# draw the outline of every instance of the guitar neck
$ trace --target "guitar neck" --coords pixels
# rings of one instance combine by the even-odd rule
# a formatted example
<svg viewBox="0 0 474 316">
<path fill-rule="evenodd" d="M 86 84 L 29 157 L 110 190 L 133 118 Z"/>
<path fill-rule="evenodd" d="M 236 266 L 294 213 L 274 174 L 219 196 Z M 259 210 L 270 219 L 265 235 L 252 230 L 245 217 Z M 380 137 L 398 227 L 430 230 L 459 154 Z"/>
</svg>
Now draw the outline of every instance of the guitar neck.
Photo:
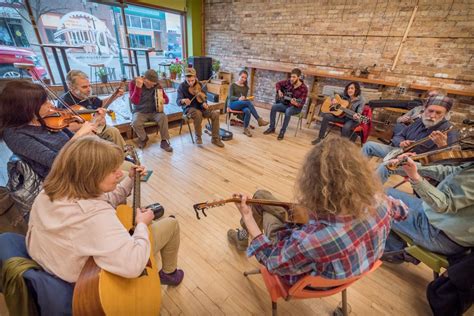
<svg viewBox="0 0 474 316">
<path fill-rule="evenodd" d="M 403 153 L 408 152 L 414 148 L 422 144 L 423 144 L 431 139 L 428 135 L 427 137 L 421 139 L 415 142 L 409 146 L 403 149 Z M 440 132 L 444 133 L 442 134 L 446 134 L 455 126 L 451 125 L 450 127 Z"/>
<path fill-rule="evenodd" d="M 285 202 L 273 200 L 257 199 L 247 199 L 246 202 L 247 204 L 260 205 L 280 206 L 286 209 L 291 209 L 295 204 L 296 203 Z M 218 202 L 231 203 L 239 203 L 241 202 L 241 198 L 231 198 L 223 200 Z"/>
<path fill-rule="evenodd" d="M 122 89 L 124 87 L 124 83 L 127 81 L 124 79 L 123 79 L 120 84 L 119 86 L 109 98 L 104 102 L 103 103 L 102 108 L 107 109 L 111 104 L 114 99 L 118 94 L 120 89 Z"/>
</svg>

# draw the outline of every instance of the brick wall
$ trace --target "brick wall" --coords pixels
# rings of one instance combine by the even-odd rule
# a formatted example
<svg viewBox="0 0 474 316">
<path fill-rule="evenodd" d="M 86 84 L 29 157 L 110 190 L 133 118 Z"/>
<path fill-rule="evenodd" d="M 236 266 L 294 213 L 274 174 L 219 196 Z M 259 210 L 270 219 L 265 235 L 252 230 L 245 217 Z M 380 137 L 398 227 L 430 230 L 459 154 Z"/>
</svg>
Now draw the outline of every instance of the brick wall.
<svg viewBox="0 0 474 316">
<path fill-rule="evenodd" d="M 221 61 L 223 70 L 232 71 L 235 77 L 239 69 L 249 63 L 263 63 L 274 66 L 298 67 L 314 70 L 339 70 L 348 74 L 355 68 L 370 68 L 373 77 L 391 81 L 440 86 L 453 89 L 474 90 L 474 1 L 442 0 L 420 0 L 418 10 L 395 69 L 389 72 L 417 0 L 390 1 L 386 0 L 308 0 L 293 1 L 279 0 L 256 1 L 244 0 L 205 0 L 205 50 L 208 55 Z M 270 102 L 274 95 L 274 83 L 286 77 L 283 73 L 256 70 L 255 94 L 258 101 Z M 474 116 L 474 97 L 456 97 L 456 108 L 461 114 Z M 314 94 L 326 83 L 344 85 L 344 81 L 318 78 Z M 422 91 L 408 91 L 414 96 Z M 385 94 L 389 94 L 391 89 L 386 89 Z M 446 78 L 439 78 L 440 74 Z"/>
</svg>

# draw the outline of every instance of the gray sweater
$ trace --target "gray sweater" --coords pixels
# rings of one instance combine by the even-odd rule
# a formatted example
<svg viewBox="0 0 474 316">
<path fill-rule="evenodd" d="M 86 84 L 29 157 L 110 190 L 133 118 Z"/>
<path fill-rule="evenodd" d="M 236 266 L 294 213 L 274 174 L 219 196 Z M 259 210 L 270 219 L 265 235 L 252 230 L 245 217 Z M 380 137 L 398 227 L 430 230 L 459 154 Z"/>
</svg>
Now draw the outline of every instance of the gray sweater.
<svg viewBox="0 0 474 316">
<path fill-rule="evenodd" d="M 6 128 L 3 133 L 4 141 L 11 151 L 31 166 L 31 167 L 43 180 L 49 172 L 53 162 L 59 151 L 70 139 L 73 135 L 69 130 L 65 129 L 63 131 L 55 132 L 49 132 L 46 128 L 39 126 L 24 125 L 24 126 L 13 128 Z"/>
</svg>

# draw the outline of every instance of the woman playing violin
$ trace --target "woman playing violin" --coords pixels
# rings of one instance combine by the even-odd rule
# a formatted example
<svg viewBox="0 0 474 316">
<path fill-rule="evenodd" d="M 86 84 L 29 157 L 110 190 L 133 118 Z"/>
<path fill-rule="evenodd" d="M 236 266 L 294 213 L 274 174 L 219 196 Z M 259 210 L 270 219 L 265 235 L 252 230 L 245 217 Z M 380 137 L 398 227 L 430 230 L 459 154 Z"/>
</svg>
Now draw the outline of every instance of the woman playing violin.
<svg viewBox="0 0 474 316">
<path fill-rule="evenodd" d="M 15 81 L 7 84 L 0 95 L 0 131 L 3 135 L 3 139 L 11 151 L 31 166 L 31 167 L 41 178 L 45 178 L 49 171 L 54 159 L 60 150 L 69 140 L 78 138 L 84 135 L 92 134 L 96 129 L 95 125 L 88 122 L 84 123 L 80 129 L 74 134 L 66 128 L 53 132 L 46 125 L 44 117 L 56 112 L 56 108 L 53 105 L 47 98 L 47 93 L 44 88 L 37 84 L 32 83 L 28 81 Z"/>
<path fill-rule="evenodd" d="M 220 139 L 219 132 L 220 128 L 219 123 L 219 111 L 210 111 L 202 91 L 202 84 L 197 80 L 195 68 L 187 68 L 185 71 L 185 81 L 181 83 L 178 89 L 176 103 L 183 107 L 183 111 L 188 117 L 193 118 L 196 137 L 196 144 L 202 144 L 202 118 L 210 118 L 212 127 L 212 138 L 211 142 L 218 147 L 224 147 L 224 145 Z"/>
<path fill-rule="evenodd" d="M 410 157 L 413 153 L 407 153 L 388 163 L 394 163 L 399 159 L 406 160 L 403 166 L 395 172 L 401 175 L 408 176 L 413 189 L 419 196 L 419 198 L 392 188 L 387 189 L 387 194 L 404 202 L 409 208 L 409 215 L 405 221 L 394 223 L 392 229 L 408 236 L 417 244 L 430 251 L 446 255 L 454 255 L 464 251 L 469 247 L 474 247 L 474 192 L 472 183 L 474 178 L 474 157 L 470 158 L 468 162 L 459 166 L 446 166 L 440 165 L 422 166 L 414 162 Z M 406 254 L 392 256 L 388 255 L 393 252 L 398 253 L 404 249 L 406 244 L 392 232 L 390 237 L 387 241 L 385 250 L 390 261 L 402 261 L 408 259 Z M 422 177 L 428 177 L 439 182 L 438 186 L 434 186 Z"/>
</svg>

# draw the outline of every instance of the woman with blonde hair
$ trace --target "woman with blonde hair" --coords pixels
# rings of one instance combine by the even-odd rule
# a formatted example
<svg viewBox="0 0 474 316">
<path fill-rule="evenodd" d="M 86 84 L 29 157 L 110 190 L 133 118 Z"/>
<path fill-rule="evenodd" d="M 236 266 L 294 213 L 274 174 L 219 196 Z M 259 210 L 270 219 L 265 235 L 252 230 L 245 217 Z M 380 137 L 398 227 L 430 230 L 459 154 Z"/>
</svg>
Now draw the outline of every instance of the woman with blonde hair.
<svg viewBox="0 0 474 316">
<path fill-rule="evenodd" d="M 123 160 L 121 147 L 94 136 L 85 136 L 76 140 L 70 141 L 62 148 L 54 162 L 51 170 L 45 180 L 43 188 L 32 207 L 26 241 L 29 255 L 48 272 L 53 274 L 65 281 L 72 283 L 77 281 L 87 259 L 91 256 L 100 268 L 123 277 L 132 278 L 138 277 L 146 266 L 151 250 L 147 226 L 150 224 L 155 243 L 152 250 L 154 255 L 161 253 L 163 268 L 159 273 L 162 284 L 177 285 L 183 280 L 184 272 L 177 268 L 177 259 L 180 240 L 178 222 L 172 217 L 153 222 L 154 213 L 148 209 L 138 209 L 135 220 L 137 224 L 132 236 L 123 226 L 116 215 L 115 207 L 131 193 L 134 178 L 137 171 L 143 174 L 144 168 L 135 166 L 124 179 L 121 168 Z"/>
<path fill-rule="evenodd" d="M 240 250 L 247 250 L 247 256 L 255 256 L 257 260 L 267 268 L 270 273 L 280 275 L 286 283 L 293 284 L 306 274 L 317 275 L 332 279 L 342 279 L 359 275 L 369 270 L 378 259 L 382 256 L 386 238 L 390 230 L 391 218 L 401 219 L 406 216 L 406 209 L 404 205 L 384 195 L 380 181 L 357 146 L 346 139 L 338 137 L 323 140 L 309 152 L 299 173 L 296 183 L 296 195 L 298 203 L 307 210 L 310 219 L 308 223 L 301 225 L 288 224 L 284 222 L 285 211 L 282 207 L 266 206 L 248 206 L 245 201 L 250 197 L 242 195 L 242 203 L 236 205 L 242 216 L 241 224 L 243 229 L 228 230 L 228 241 Z M 252 197 L 259 199 L 276 199 L 269 191 L 259 190 Z M 249 236 L 252 240 L 248 246 Z"/>
</svg>

